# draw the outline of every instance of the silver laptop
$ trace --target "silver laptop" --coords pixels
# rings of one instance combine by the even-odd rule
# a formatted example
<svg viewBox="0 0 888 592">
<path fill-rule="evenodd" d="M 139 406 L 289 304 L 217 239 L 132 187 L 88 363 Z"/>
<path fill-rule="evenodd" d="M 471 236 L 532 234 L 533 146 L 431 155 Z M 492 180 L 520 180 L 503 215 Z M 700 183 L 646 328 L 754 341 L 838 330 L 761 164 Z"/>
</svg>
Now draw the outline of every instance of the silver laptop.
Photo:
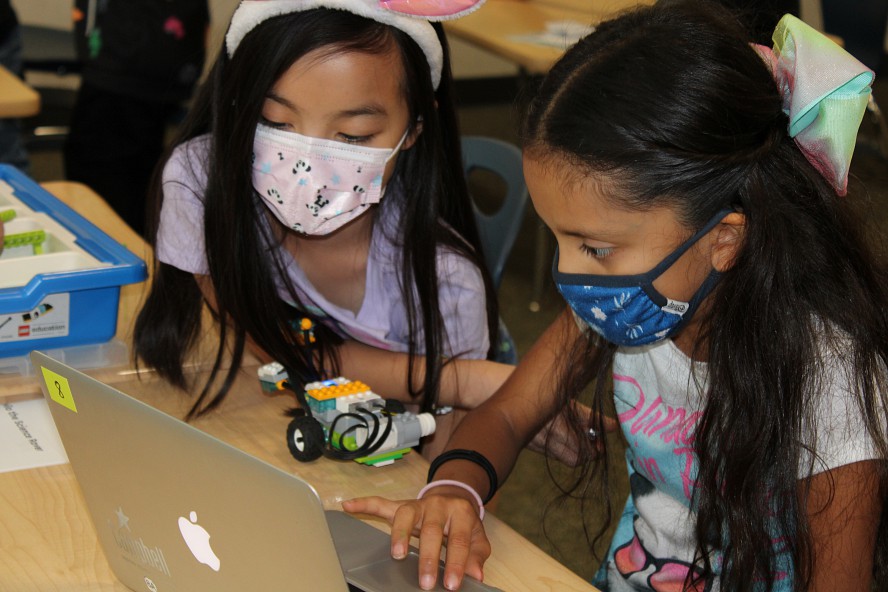
<svg viewBox="0 0 888 592">
<path fill-rule="evenodd" d="M 418 590 L 418 556 L 414 550 L 404 562 L 391 560 L 389 535 L 340 511 L 325 511 L 315 490 L 307 482 L 243 452 L 175 418 L 130 397 L 35 350 L 31 360 L 92 519 L 101 548 L 117 578 L 131 589 L 142 592 L 257 591 L 334 591 L 393 592 Z M 496 590 L 466 577 L 462 589 L 470 591 Z"/>
</svg>

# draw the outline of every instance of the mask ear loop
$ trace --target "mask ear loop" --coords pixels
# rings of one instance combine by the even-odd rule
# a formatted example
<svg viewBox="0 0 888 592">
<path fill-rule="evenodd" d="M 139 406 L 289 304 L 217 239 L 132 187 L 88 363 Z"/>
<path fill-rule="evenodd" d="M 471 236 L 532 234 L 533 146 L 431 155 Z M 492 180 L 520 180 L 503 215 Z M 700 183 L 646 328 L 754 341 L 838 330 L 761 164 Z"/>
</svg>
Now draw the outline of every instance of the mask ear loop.
<svg viewBox="0 0 888 592">
<path fill-rule="evenodd" d="M 719 224 L 725 217 L 734 212 L 734 210 L 729 208 L 724 208 L 718 212 L 697 232 L 685 241 L 668 256 L 650 271 L 645 274 L 645 279 L 652 282 L 661 276 L 666 271 L 683 255 L 704 236 Z"/>
<path fill-rule="evenodd" d="M 681 330 L 693 316 L 700 304 L 712 291 L 715 287 L 722 274 L 718 271 L 713 269 L 698 289 L 688 304 L 688 308 L 682 316 L 680 321 L 672 330 L 673 334 Z"/>
<path fill-rule="evenodd" d="M 677 325 L 670 332 L 674 334 L 681 330 L 690 320 L 703 300 L 712 292 L 722 274 L 714 268 L 707 276 L 687 304 L 688 306 Z M 675 262 L 678 258 L 707 233 L 714 228 L 727 216 L 735 211 L 726 207 L 717 213 L 703 228 L 682 245 L 683 249 L 676 257 L 672 258 L 670 265 Z M 667 269 L 663 269 L 656 277 L 663 274 Z M 656 302 L 652 294 L 647 295 Z M 653 289 L 652 282 L 649 286 Z M 656 294 L 662 299 L 662 295 Z"/>
<path fill-rule="evenodd" d="M 406 140 L 409 133 L 410 129 L 408 128 L 401 137 L 397 144 L 392 150 L 391 154 L 385 159 L 384 163 L 386 164 L 399 153 L 402 146 Z"/>
<path fill-rule="evenodd" d="M 699 230 L 677 247 L 657 265 L 645 273 L 629 276 L 621 275 L 571 274 L 557 271 L 559 252 L 557 245 L 553 259 L 552 273 L 554 278 L 562 283 L 571 284 L 577 284 L 588 281 L 588 278 L 593 278 L 596 283 L 603 286 L 618 287 L 641 286 L 654 281 L 667 270 L 686 252 L 698 241 L 734 210 L 729 208 L 724 208 L 717 213 Z M 649 294 L 656 303 L 661 299 Z"/>
</svg>

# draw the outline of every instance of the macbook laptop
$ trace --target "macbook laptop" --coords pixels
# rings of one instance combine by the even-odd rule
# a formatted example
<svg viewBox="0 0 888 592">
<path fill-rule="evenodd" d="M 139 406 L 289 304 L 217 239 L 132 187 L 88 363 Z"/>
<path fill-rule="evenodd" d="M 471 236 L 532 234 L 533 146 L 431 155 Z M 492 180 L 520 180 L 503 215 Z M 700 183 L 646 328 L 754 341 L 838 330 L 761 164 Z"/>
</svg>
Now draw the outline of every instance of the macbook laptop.
<svg viewBox="0 0 888 592">
<path fill-rule="evenodd" d="M 389 535 L 340 511 L 325 511 L 316 491 L 308 483 L 36 351 L 31 360 L 92 519 L 100 545 L 115 575 L 127 586 L 139 592 L 268 591 L 400 592 L 418 590 L 418 556 L 415 550 L 403 561 L 391 560 Z M 461 588 L 470 592 L 496 590 L 467 577 Z"/>
</svg>

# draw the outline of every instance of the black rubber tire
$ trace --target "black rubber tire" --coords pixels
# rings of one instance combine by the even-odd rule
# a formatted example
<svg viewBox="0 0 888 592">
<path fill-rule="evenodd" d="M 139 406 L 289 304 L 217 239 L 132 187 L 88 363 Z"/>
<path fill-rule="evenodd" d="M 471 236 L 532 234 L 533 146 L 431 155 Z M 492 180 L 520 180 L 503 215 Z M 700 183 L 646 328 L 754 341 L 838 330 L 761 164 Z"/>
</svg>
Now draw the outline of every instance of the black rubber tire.
<svg viewBox="0 0 888 592">
<path fill-rule="evenodd" d="M 303 416 L 294 418 L 290 423 L 287 429 L 287 443 L 289 451 L 295 459 L 301 462 L 310 462 L 322 456 L 325 444 L 325 437 L 323 428 L 318 420 L 312 417 Z"/>
</svg>

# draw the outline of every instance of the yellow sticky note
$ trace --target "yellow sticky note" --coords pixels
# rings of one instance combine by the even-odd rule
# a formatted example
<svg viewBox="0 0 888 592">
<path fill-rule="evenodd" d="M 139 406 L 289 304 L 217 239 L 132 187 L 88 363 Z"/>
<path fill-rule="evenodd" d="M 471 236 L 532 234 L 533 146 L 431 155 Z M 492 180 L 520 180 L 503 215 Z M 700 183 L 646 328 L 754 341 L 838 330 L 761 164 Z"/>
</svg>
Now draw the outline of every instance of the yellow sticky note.
<svg viewBox="0 0 888 592">
<path fill-rule="evenodd" d="M 42 371 L 49 395 L 52 400 L 69 409 L 77 413 L 76 406 L 67 379 L 59 375 L 44 367 Z"/>
</svg>

